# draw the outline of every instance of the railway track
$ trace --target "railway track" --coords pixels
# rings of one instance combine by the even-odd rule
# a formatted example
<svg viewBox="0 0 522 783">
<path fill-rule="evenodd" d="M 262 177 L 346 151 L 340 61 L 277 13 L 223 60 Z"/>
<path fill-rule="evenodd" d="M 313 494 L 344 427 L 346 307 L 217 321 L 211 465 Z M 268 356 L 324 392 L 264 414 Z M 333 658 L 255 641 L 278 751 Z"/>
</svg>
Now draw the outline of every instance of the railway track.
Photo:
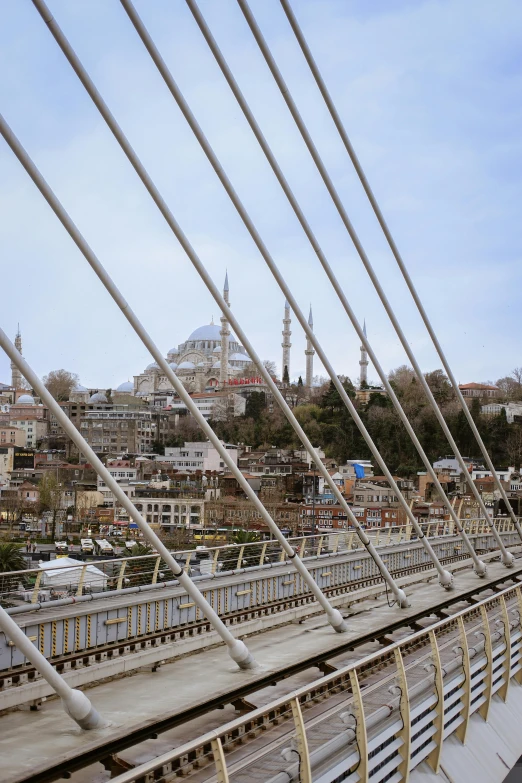
<svg viewBox="0 0 522 783">
<path fill-rule="evenodd" d="M 119 641 L 94 647 L 81 652 L 72 652 L 65 655 L 52 656 L 48 658 L 60 673 L 80 667 L 84 668 L 108 659 L 130 654 L 153 646 L 160 647 L 185 638 L 203 635 L 212 631 L 212 626 L 206 619 L 179 626 L 170 632 L 163 631 L 139 635 L 132 640 Z M 253 619 L 279 614 L 285 611 L 316 603 L 314 598 L 310 593 L 265 603 L 263 606 L 254 606 L 220 615 L 227 626 L 236 626 Z M 21 684 L 34 682 L 40 676 L 33 666 L 21 665 L 0 672 L 0 693 Z M 357 580 L 353 580 L 327 588 L 323 588 L 323 592 L 330 598 L 355 592 L 363 588 L 381 584 L 385 587 L 379 576 L 371 576 Z M 394 577 L 399 578 L 425 572 L 433 567 L 429 562 L 391 571 Z M 460 553 L 440 559 L 444 565 L 451 565 L 467 559 L 467 554 Z"/>
<path fill-rule="evenodd" d="M 210 696 L 198 704 L 182 710 L 175 714 L 133 729 L 128 729 L 121 735 L 81 751 L 73 758 L 53 764 L 46 769 L 31 775 L 30 780 L 35 783 L 43 783 L 71 776 L 75 771 L 85 770 L 100 761 L 108 769 L 123 771 L 118 755 L 130 748 L 135 748 L 150 739 L 155 739 L 168 730 L 188 723 L 226 705 L 249 706 L 245 700 L 257 692 L 307 670 L 317 668 L 323 673 L 337 670 L 329 661 L 344 653 L 351 652 L 369 643 L 379 641 L 384 651 L 391 635 L 401 630 L 411 633 L 413 628 L 426 627 L 422 624 L 432 615 L 443 617 L 453 604 L 475 604 L 486 591 L 497 591 L 518 583 L 522 578 L 522 564 L 519 560 L 514 569 L 484 583 L 474 582 L 473 587 L 457 595 L 450 593 L 439 593 L 429 609 L 409 610 L 407 616 L 397 616 L 377 633 L 373 630 L 343 642 L 342 637 L 333 637 L 328 649 L 292 664 L 258 677 L 252 682 L 240 683 L 224 695 Z M 461 555 L 450 560 L 462 560 Z M 316 698 L 321 699 L 319 690 Z"/>
</svg>

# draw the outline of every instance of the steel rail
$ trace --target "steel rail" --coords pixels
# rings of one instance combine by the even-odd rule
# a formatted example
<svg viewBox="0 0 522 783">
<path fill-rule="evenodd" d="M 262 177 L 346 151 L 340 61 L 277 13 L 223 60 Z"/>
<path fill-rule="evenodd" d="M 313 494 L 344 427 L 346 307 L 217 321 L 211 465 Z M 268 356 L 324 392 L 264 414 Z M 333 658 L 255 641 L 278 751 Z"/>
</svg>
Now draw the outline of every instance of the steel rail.
<svg viewBox="0 0 522 783">
<path fill-rule="evenodd" d="M 270 673 L 249 684 L 245 683 L 230 691 L 224 696 L 213 697 L 195 706 L 190 707 L 177 714 L 148 725 L 127 732 L 121 736 L 79 754 L 73 759 L 58 762 L 44 771 L 36 773 L 31 777 L 31 783 L 49 783 L 73 772 L 84 768 L 113 754 L 134 746 L 170 729 L 202 716 L 214 709 L 220 708 L 237 700 L 250 696 L 257 691 L 313 667 L 318 667 L 344 652 L 351 652 L 354 646 L 361 646 L 375 640 L 378 634 L 374 631 L 343 643 L 341 637 L 334 637 L 334 645 L 328 650 L 315 655 L 303 661 L 289 665 L 274 673 Z M 439 594 L 440 598 L 438 603 L 405 618 L 395 620 L 381 629 L 379 639 L 390 635 L 404 627 L 424 618 L 429 614 L 440 612 L 455 603 L 470 599 L 478 593 L 476 587 L 456 596 L 451 592 Z M 440 627 L 474 608 L 475 604 L 443 620 L 440 620 L 404 640 L 382 648 L 377 656 Z M 482 590 L 500 585 L 517 577 L 522 577 L 522 566 L 493 580 L 489 580 Z M 338 675 L 343 670 L 339 669 L 322 679 L 327 682 Z M 360 666 L 375 654 L 371 654 L 352 666 Z M 516 588 L 509 586 L 506 591 Z M 301 690 L 306 691 L 306 685 Z"/>
<path fill-rule="evenodd" d="M 95 657 L 102 653 L 130 647 L 132 652 L 152 641 L 168 637 L 186 638 L 200 633 L 200 631 L 210 632 L 212 626 L 208 620 L 200 620 L 137 636 L 133 636 L 90 647 L 81 652 L 73 651 L 48 658 L 59 672 L 65 671 L 65 664 Z M 225 623 L 239 629 L 235 621 L 246 622 L 257 617 L 276 616 L 281 612 L 312 604 L 314 598 L 308 593 L 297 593 L 290 597 L 253 605 L 242 609 L 219 613 Z M 357 601 L 357 596 L 352 594 L 363 588 L 376 585 L 380 579 L 378 574 L 356 580 L 344 582 L 324 589 L 326 595 L 335 597 L 343 595 L 349 600 Z M 21 676 L 30 675 L 35 669 L 27 666 L 19 665 L 8 669 L 0 669 L 0 694 L 9 688 L 2 684 L 5 679 L 13 679 L 13 687 L 18 686 Z M 391 572 L 395 578 L 399 579 L 429 570 L 433 567 L 430 563 L 423 563 L 407 568 L 392 568 Z M 457 564 L 466 558 L 467 554 L 457 554 L 452 556 L 442 557 L 441 561 L 446 565 Z M 42 607 L 48 610 L 54 608 L 52 604 Z"/>
<path fill-rule="evenodd" d="M 137 510 L 132 502 L 90 446 L 64 412 L 45 386 L 8 338 L 0 328 L 0 346 L 54 415 L 60 425 L 82 453 L 88 458 L 90 463 L 134 521 L 145 537 L 157 551 L 195 603 L 209 620 L 224 643 L 231 658 L 242 668 L 251 668 L 256 665 L 244 642 L 235 638 L 205 598 L 197 586 L 179 565 L 160 539 Z M 0 133 L 6 137 L 6 129 L 4 120 L 0 115 Z M 14 143 L 13 138 L 8 135 L 9 140 Z"/>
<path fill-rule="evenodd" d="M 447 589 L 451 589 L 453 582 L 451 574 L 442 567 L 428 540 L 424 536 L 421 529 L 406 500 L 402 494 L 385 462 L 327 357 L 279 270 L 243 204 L 218 159 L 143 23 L 130 0 L 120 0 L 131 22 L 191 129 L 268 267 L 318 355 L 366 443 L 379 464 L 391 487 L 396 494 L 402 507 L 438 571 L 440 584 Z M 315 453 L 309 452 L 333 492 L 346 511 L 349 507 L 320 459 Z M 272 382 L 277 392 L 276 398 L 286 414 L 289 421 L 294 427 L 294 416 L 278 389 Z M 354 515 L 350 511 L 349 515 L 353 525 Z"/>
<path fill-rule="evenodd" d="M 388 379 L 359 322 L 318 241 L 255 118 L 201 12 L 195 0 L 185 0 L 202 34 L 263 152 L 286 197 L 307 237 L 355 330 L 370 358 L 404 426 L 451 517 L 473 560 L 477 576 L 485 576 L 486 566 L 478 558 L 468 537 L 463 528 L 451 502 L 444 491 L 434 470 Z"/>
<path fill-rule="evenodd" d="M 33 3 L 130 162 L 209 291 L 247 350 L 288 420 L 342 506 L 366 549 L 372 556 L 400 607 L 407 606 L 408 602 L 405 595 L 395 584 L 384 564 L 337 487 L 266 369 L 263 365 L 227 304 L 223 298 L 141 162 L 61 30 L 57 24 L 43 0 L 33 0 Z M 310 589 L 315 592 L 335 630 L 344 632 L 345 624 L 341 615 L 329 606 L 297 555 L 290 547 L 246 480 L 220 443 L 197 408 L 188 404 L 192 402 L 189 396 L 148 335 L 146 345 L 167 377 L 171 381 L 183 400 L 192 412 L 192 406 L 198 414 L 193 414 L 203 430 L 219 451 L 220 455 L 224 452 L 224 460 L 249 498 L 253 500 L 262 517 L 293 561 L 296 569 L 310 585 Z M 69 230 L 76 232 L 84 245 L 86 244 L 74 225 L 67 216 Z M 101 265 L 89 249 L 92 258 L 89 262 Z M 122 309 L 128 318 L 129 308 L 125 302 Z M 342 393 L 347 395 L 341 385 Z"/>
<path fill-rule="evenodd" d="M 333 629 L 339 633 L 348 630 L 341 613 L 330 605 L 297 553 L 290 545 L 230 455 L 158 348 L 66 211 L 6 122 L 0 118 L 0 132 L 47 202 L 144 345 L 149 351 L 175 389 L 178 395 L 238 482 L 245 494 L 252 502 L 267 526 L 292 561 L 293 566 L 306 582 L 323 608 Z M 32 0 L 34 4 L 95 103 L 102 100 L 84 69 L 42 0 Z M 158 193 L 156 202 L 163 214 L 170 216 L 169 225 L 194 265 L 204 268 L 191 245 Z M 250 668 L 255 662 L 251 660 L 245 644 L 233 638 L 223 627 L 221 633 L 231 656 L 241 668 Z M 294 428 L 305 446 L 314 455 L 314 450 L 266 370 L 248 342 L 242 339 L 251 356 L 255 358 L 260 370 L 284 403 L 293 422 Z M 381 570 L 399 604 L 403 603 L 406 599 L 382 564 Z M 113 132 L 121 144 L 129 144 L 115 120 L 109 112 Z M 225 316 L 228 308 L 205 270 L 205 281 L 209 289 L 223 304 Z M 164 545 L 153 544 L 157 550 L 168 555 L 167 563 L 174 562 Z M 379 557 L 369 539 L 367 549 L 374 553 L 374 559 Z M 333 481 L 321 461 L 321 468 L 328 480 Z M 150 180 L 136 156 L 145 181 Z M 129 507 L 120 499 L 120 504 L 130 513 Z M 115 482 L 122 497 L 128 499 Z M 63 429 L 69 433 L 71 429 L 62 425 Z M 232 324 L 236 323 L 232 317 L 228 316 Z M 119 500 L 121 495 L 112 490 Z M 240 339 L 244 332 L 237 331 Z M 177 565 L 172 572 L 177 575 Z M 138 514 L 133 504 L 134 514 Z M 146 526 L 145 520 L 138 515 Z M 201 604 L 202 595 L 198 600 Z"/>
<path fill-rule="evenodd" d="M 482 498 L 470 476 L 459 450 L 416 359 L 365 251 L 358 237 L 335 187 L 317 150 L 278 67 L 246 0 L 236 0 L 242 12 L 295 123 L 348 233 L 411 363 L 442 429 L 476 500 L 496 539 L 502 554 L 502 561 L 507 568 L 512 567 L 513 561 L 509 553 L 505 548 L 496 530 Z M 517 521 L 516 528 L 522 541 L 522 531 Z"/>
<path fill-rule="evenodd" d="M 381 228 L 431 339 L 477 443 L 488 468 L 505 503 L 515 527 L 522 539 L 522 530 L 479 431 L 463 396 L 444 352 L 394 239 L 352 144 L 339 114 L 292 9 L 289 0 L 280 0 L 281 4 L 308 65 L 357 174 Z"/>
</svg>

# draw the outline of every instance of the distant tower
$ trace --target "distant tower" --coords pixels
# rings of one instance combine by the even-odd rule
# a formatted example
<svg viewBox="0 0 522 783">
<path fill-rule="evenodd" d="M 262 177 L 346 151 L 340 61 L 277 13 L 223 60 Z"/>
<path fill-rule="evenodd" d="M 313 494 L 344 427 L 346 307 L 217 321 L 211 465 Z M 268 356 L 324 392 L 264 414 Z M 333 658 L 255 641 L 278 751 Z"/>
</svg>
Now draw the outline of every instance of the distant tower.
<svg viewBox="0 0 522 783">
<path fill-rule="evenodd" d="M 22 388 L 22 376 L 15 364 L 11 362 L 12 377 L 11 384 L 15 390 Z M 15 348 L 19 351 L 20 355 L 22 352 L 22 343 L 20 329 L 18 324 L 18 328 L 14 343 Z"/>
<path fill-rule="evenodd" d="M 291 324 L 290 309 L 288 302 L 285 299 L 282 337 L 283 335 L 282 349 L 283 347 L 282 360 L 282 379 L 285 374 L 285 367 L 287 370 L 289 378 L 290 376 L 290 351 L 291 345 L 290 338 L 291 334 L 290 325 Z"/>
<path fill-rule="evenodd" d="M 308 337 L 307 342 L 307 347 L 305 352 L 306 360 L 306 387 L 310 389 L 312 387 L 313 373 L 313 357 L 315 353 L 310 339 Z M 310 304 L 310 310 L 309 314 L 308 323 L 313 332 L 313 324 L 312 309 Z"/>
<path fill-rule="evenodd" d="M 362 344 L 360 350 L 361 351 L 360 368 L 360 386 L 367 383 L 367 372 L 368 362 L 367 351 Z M 367 337 L 365 321 L 364 319 L 363 326 L 363 332 L 365 337 Z"/>
<path fill-rule="evenodd" d="M 228 321 L 224 313 L 221 318 L 221 328 L 220 332 L 221 338 L 220 374 L 220 386 L 224 386 L 228 382 L 229 346 L 229 341 L 230 331 Z M 226 303 L 230 308 L 229 294 L 228 271 L 226 274 L 223 292 L 223 296 Z"/>
</svg>

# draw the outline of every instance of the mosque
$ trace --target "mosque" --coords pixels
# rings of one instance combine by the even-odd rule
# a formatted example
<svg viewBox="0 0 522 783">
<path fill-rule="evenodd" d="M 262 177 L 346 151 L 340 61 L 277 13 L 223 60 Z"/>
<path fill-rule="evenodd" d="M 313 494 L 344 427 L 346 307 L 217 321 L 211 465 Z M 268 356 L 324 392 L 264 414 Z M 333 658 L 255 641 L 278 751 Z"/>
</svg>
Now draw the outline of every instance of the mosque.
<svg viewBox="0 0 522 783">
<path fill-rule="evenodd" d="M 214 388 L 222 388 L 235 378 L 244 376 L 247 369 L 253 364 L 246 350 L 231 331 L 227 318 L 221 316 L 221 326 L 213 322 L 199 327 L 192 332 L 186 341 L 167 351 L 166 360 L 189 392 L 201 392 Z M 146 397 L 155 393 L 169 392 L 173 388 L 168 378 L 164 375 L 156 362 L 151 362 L 140 375 L 134 375 L 134 381 L 121 384 L 116 391 Z M 290 373 L 290 311 L 288 303 L 285 303 L 283 323 L 283 375 L 285 366 Z M 306 357 L 307 363 L 307 383 L 312 383 L 314 349 L 308 344 Z M 225 278 L 223 298 L 230 308 L 228 273 Z M 258 370 L 252 367 L 252 375 L 258 376 Z"/>
<path fill-rule="evenodd" d="M 258 372 L 245 348 L 231 331 L 228 319 L 223 314 L 218 325 L 213 322 L 199 327 L 190 334 L 186 341 L 169 350 L 164 358 L 189 392 L 200 393 L 213 389 L 221 389 L 241 378 L 248 377 L 250 371 L 256 382 L 260 381 Z M 152 362 L 140 373 L 133 376 L 133 381 L 122 382 L 114 391 L 119 394 L 145 398 L 151 398 L 174 391 L 172 384 L 156 362 Z M 285 301 L 284 308 L 282 338 L 282 380 L 290 379 L 291 341 L 291 319 L 289 303 Z M 108 403 L 104 392 L 90 390 L 78 384 L 71 392 L 71 401 L 94 403 Z M 311 341 L 307 339 L 305 352 L 306 370 L 304 385 L 310 389 L 313 383 L 313 364 L 315 352 Z M 368 359 L 365 349 L 361 345 L 360 378 L 362 390 L 367 387 L 367 375 Z M 16 366 L 12 362 L 12 389 L 23 389 L 22 378 Z M 228 275 L 226 273 L 223 292 L 224 301 L 230 308 Z M 15 341 L 15 346 L 21 353 L 22 347 L 19 329 Z M 310 306 L 308 323 L 313 331 L 312 310 Z M 363 329 L 366 335 L 366 324 Z"/>
</svg>

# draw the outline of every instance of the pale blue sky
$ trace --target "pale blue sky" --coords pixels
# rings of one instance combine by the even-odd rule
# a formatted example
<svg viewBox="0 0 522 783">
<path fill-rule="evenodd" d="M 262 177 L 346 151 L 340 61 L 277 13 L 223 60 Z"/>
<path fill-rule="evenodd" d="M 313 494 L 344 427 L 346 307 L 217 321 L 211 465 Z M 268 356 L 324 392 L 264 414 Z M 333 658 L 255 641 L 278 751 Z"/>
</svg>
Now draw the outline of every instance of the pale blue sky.
<svg viewBox="0 0 522 783">
<path fill-rule="evenodd" d="M 522 364 L 519 348 L 522 239 L 520 225 L 522 138 L 522 5 L 514 0 L 294 0 L 293 6 L 457 376 L 460 381 L 495 379 Z M 163 351 L 185 340 L 193 329 L 220 314 L 109 132 L 29 0 L 0 0 L 0 109 Z M 221 283 L 228 266 L 232 307 L 260 355 L 280 363 L 283 298 L 117 0 L 47 0 L 50 7 L 217 283 Z M 20 321 L 26 356 L 39 375 L 60 367 L 77 372 L 85 386 L 113 387 L 144 369 L 149 357 L 4 142 L 0 140 L 0 240 L 1 326 L 13 337 Z M 312 301 L 316 331 L 338 372 L 358 378 L 358 340 L 234 101 L 183 0 L 135 0 L 137 8 L 304 310 Z M 406 360 L 234 0 L 204 0 L 199 4 L 361 320 L 366 316 L 368 335 L 386 369 L 398 366 Z M 345 154 L 277 0 L 252 0 L 251 4 L 376 269 L 425 370 L 440 366 Z M 293 321 L 292 376 L 304 372 L 304 336 Z M 0 354 L 0 381 L 10 382 L 9 362 Z"/>
</svg>

